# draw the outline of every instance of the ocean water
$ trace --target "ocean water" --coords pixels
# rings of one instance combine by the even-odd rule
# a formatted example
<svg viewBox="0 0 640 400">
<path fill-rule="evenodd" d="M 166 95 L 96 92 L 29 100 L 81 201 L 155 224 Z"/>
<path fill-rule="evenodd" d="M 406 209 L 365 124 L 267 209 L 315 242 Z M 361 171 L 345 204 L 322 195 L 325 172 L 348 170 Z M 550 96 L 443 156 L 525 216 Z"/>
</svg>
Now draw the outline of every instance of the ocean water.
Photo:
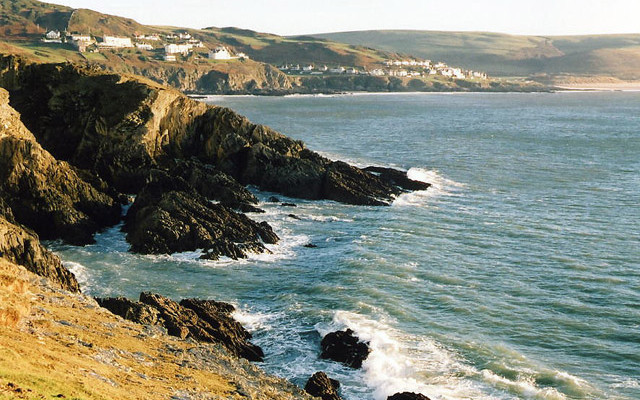
<svg viewBox="0 0 640 400">
<path fill-rule="evenodd" d="M 177 298 L 196 296 L 232 302 L 239 308 L 236 317 L 248 327 L 267 355 L 263 367 L 302 386 L 313 372 L 323 370 L 341 382 L 345 400 L 381 400 L 398 391 L 418 391 L 434 399 L 640 399 L 640 93 L 559 93 L 555 94 L 415 94 L 273 97 L 210 97 L 208 101 L 233 108 L 256 122 L 267 124 L 331 158 L 347 160 L 361 166 L 380 165 L 406 169 L 411 177 L 433 183 L 429 190 L 400 196 L 391 207 L 365 207 L 281 198 L 299 205 L 292 209 L 265 202 L 260 205 L 268 212 L 254 218 L 270 222 L 283 241 L 270 247 L 274 254 L 253 256 L 247 260 L 199 261 L 195 253 L 166 256 L 133 256 L 117 226 L 97 235 L 97 244 L 80 248 L 51 244 L 78 277 L 86 293 L 99 296 L 120 295 L 135 297 L 144 289 Z M 318 358 L 322 334 L 349 326 L 374 349 L 362 370 L 353 370 Z M 263 201 L 273 194 L 255 191 Z"/>
</svg>

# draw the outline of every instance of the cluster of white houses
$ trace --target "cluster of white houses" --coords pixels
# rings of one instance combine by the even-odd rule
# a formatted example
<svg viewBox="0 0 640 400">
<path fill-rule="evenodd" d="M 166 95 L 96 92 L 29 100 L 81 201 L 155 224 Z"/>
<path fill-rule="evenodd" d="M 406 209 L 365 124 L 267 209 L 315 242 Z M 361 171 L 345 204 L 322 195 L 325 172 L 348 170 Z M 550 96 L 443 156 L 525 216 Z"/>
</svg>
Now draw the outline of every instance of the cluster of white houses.
<svg viewBox="0 0 640 400">
<path fill-rule="evenodd" d="M 92 51 L 98 51 L 101 49 L 111 49 L 136 48 L 141 50 L 152 51 L 159 47 L 164 49 L 163 59 L 166 61 L 177 61 L 178 56 L 186 56 L 197 48 L 205 48 L 204 44 L 199 40 L 194 38 L 187 32 L 175 34 L 159 35 L 160 34 L 140 35 L 134 35 L 133 40 L 129 37 L 111 36 L 104 35 L 99 42 L 93 35 L 77 34 L 69 34 L 58 31 L 48 31 L 41 40 L 46 43 L 68 43 L 74 46 L 79 52 Z M 246 59 L 250 58 L 245 53 L 234 53 L 226 47 L 222 46 L 218 47 L 208 52 L 208 58 L 216 60 Z M 166 41 L 172 42 L 162 45 L 162 43 Z"/>
<path fill-rule="evenodd" d="M 388 61 L 384 64 L 389 68 L 378 68 L 370 70 L 360 69 L 353 67 L 334 67 L 330 68 L 325 65 L 318 67 L 314 65 L 285 64 L 280 66 L 279 69 L 286 73 L 295 74 L 307 74 L 314 75 L 335 74 L 358 75 L 408 77 L 442 76 L 459 79 L 487 79 L 486 73 L 450 67 L 444 63 L 432 64 L 430 60 L 420 61 L 414 61 Z M 401 68 L 406 65 L 408 68 Z"/>
</svg>

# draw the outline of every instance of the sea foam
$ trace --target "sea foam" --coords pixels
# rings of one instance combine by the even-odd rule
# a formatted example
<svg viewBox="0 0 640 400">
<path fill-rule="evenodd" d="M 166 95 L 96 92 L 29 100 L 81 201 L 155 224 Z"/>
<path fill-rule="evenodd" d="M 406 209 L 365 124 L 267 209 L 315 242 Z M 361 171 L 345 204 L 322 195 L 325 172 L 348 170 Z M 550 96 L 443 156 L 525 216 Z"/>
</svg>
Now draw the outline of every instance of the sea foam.
<svg viewBox="0 0 640 400">
<path fill-rule="evenodd" d="M 396 206 L 418 206 L 427 204 L 430 199 L 441 196 L 452 196 L 459 195 L 465 184 L 454 181 L 443 176 L 436 170 L 431 170 L 423 168 L 414 167 L 407 170 L 407 177 L 410 179 L 431 184 L 427 190 L 401 194 L 392 204 Z"/>
</svg>

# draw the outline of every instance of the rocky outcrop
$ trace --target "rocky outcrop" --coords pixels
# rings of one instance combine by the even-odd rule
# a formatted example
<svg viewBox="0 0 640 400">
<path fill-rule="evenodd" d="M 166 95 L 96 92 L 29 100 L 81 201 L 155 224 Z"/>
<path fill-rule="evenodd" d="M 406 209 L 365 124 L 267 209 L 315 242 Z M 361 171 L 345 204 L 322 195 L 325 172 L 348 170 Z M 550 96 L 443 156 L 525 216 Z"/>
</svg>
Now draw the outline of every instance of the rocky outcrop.
<svg viewBox="0 0 640 400">
<path fill-rule="evenodd" d="M 187 182 L 180 178 L 172 177 L 162 171 L 153 171 L 149 182 L 139 194 L 127 214 L 124 229 L 127 233 L 127 238 L 133 251 L 146 254 L 166 254 L 204 249 L 208 259 L 214 259 L 220 256 L 225 256 L 235 259 L 246 257 L 247 252 L 263 252 L 267 251 L 263 243 L 276 243 L 279 239 L 267 223 L 258 223 L 220 204 L 213 204 L 193 190 Z"/>
<path fill-rule="evenodd" d="M 59 258 L 41 245 L 36 234 L 24 227 L 16 224 L 9 208 L 0 201 L 0 211 L 3 213 L 0 216 L 0 257 L 19 265 L 23 266 L 28 270 L 36 274 L 47 278 L 56 285 L 64 289 L 74 292 L 79 292 L 80 288 L 75 276 L 63 266 Z"/>
<path fill-rule="evenodd" d="M 234 320 L 231 314 L 236 309 L 230 304 L 210 300 L 184 299 L 179 303 L 157 294 L 145 292 L 140 294 L 140 301 L 136 302 L 123 297 L 111 298 L 100 298 L 96 299 L 100 305 L 113 313 L 133 322 L 148 325 L 158 325 L 167 329 L 168 334 L 184 339 L 189 337 L 201 342 L 214 343 L 219 343 L 233 355 L 252 361 L 262 361 L 264 357 L 262 349 L 250 342 L 251 334 L 243 328 L 241 324 Z"/>
<path fill-rule="evenodd" d="M 115 224 L 120 219 L 120 205 L 109 196 L 99 191 L 81 179 L 67 163 L 58 161 L 38 144 L 33 136 L 22 123 L 19 114 L 8 105 L 8 93 L 0 88 L 0 196 L 11 209 L 17 221 L 33 229 L 44 239 L 54 239 L 61 238 L 73 244 L 84 244 L 92 242 L 92 234 L 102 227 Z"/>
<path fill-rule="evenodd" d="M 364 170 L 375 174 L 387 183 L 409 191 L 420 191 L 427 190 L 431 185 L 431 184 L 419 181 L 413 180 L 408 177 L 406 172 L 391 168 L 383 167 L 371 166 L 364 169 Z"/>
<path fill-rule="evenodd" d="M 387 400 L 430 400 L 427 396 L 410 392 L 405 392 L 401 393 L 397 393 L 393 395 L 388 397 Z"/>
<path fill-rule="evenodd" d="M 334 332 L 328 334 L 322 339 L 321 344 L 322 349 L 321 358 L 334 360 L 352 368 L 356 369 L 361 367 L 363 362 L 368 356 L 371 351 L 368 344 L 359 340 L 351 329 Z"/>
<path fill-rule="evenodd" d="M 290 196 L 312 199 L 328 199 L 355 204 L 381 205 L 390 203 L 400 190 L 374 175 L 343 163 L 333 162 L 305 148 L 302 142 L 290 139 L 264 126 L 254 124 L 227 108 L 211 106 L 194 101 L 175 91 L 138 78 L 116 75 L 107 75 L 100 71 L 71 65 L 33 65 L 17 67 L 10 64 L 5 70 L 0 80 L 7 83 L 12 94 L 12 105 L 22 113 L 23 119 L 44 147 L 59 159 L 67 161 L 79 168 L 92 171 L 121 192 L 136 193 L 142 188 L 150 169 L 166 167 L 174 159 L 190 160 L 194 157 L 204 164 L 211 164 L 243 184 L 254 184 L 265 190 L 277 191 Z M 12 73 L 11 66 L 21 69 Z"/>
<path fill-rule="evenodd" d="M 307 382 L 305 386 L 305 391 L 314 397 L 318 397 L 324 400 L 342 400 L 338 393 L 338 391 L 340 384 L 337 380 L 331 379 L 323 372 L 316 372 Z"/>
</svg>

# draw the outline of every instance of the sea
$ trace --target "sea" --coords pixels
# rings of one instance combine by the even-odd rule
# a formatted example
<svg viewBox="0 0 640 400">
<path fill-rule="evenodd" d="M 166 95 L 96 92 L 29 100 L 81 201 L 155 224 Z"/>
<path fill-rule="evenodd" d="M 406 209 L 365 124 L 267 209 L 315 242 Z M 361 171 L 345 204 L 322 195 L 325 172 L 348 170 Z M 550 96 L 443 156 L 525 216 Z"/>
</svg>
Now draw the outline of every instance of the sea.
<svg viewBox="0 0 640 400">
<path fill-rule="evenodd" d="M 195 252 L 153 257 L 132 254 L 118 226 L 95 235 L 98 243 L 83 247 L 49 244 L 79 279 L 85 293 L 96 296 L 124 295 L 136 299 L 141 291 L 153 291 L 173 298 L 198 297 L 231 302 L 238 308 L 234 316 L 248 328 L 267 355 L 260 367 L 302 386 L 316 370 L 340 381 L 344 400 L 383 400 L 397 392 L 417 392 L 434 399 L 640 399 L 640 92 L 561 92 L 557 93 L 461 93 L 351 94 L 328 96 L 248 97 L 207 96 L 206 102 L 232 108 L 251 119 L 302 141 L 328 158 L 348 161 L 358 166 L 388 166 L 406 170 L 410 178 L 431 183 L 429 190 L 399 195 L 390 207 L 370 207 L 289 198 L 253 189 L 267 214 L 252 214 L 253 219 L 268 221 L 283 240 L 269 247 L 272 254 L 253 255 L 247 260 L 202 261 Z M 328 332 L 350 327 L 373 351 L 358 371 L 320 358 L 320 339 Z M 267 200 L 274 195 L 298 207 L 285 207 Z"/>
</svg>

